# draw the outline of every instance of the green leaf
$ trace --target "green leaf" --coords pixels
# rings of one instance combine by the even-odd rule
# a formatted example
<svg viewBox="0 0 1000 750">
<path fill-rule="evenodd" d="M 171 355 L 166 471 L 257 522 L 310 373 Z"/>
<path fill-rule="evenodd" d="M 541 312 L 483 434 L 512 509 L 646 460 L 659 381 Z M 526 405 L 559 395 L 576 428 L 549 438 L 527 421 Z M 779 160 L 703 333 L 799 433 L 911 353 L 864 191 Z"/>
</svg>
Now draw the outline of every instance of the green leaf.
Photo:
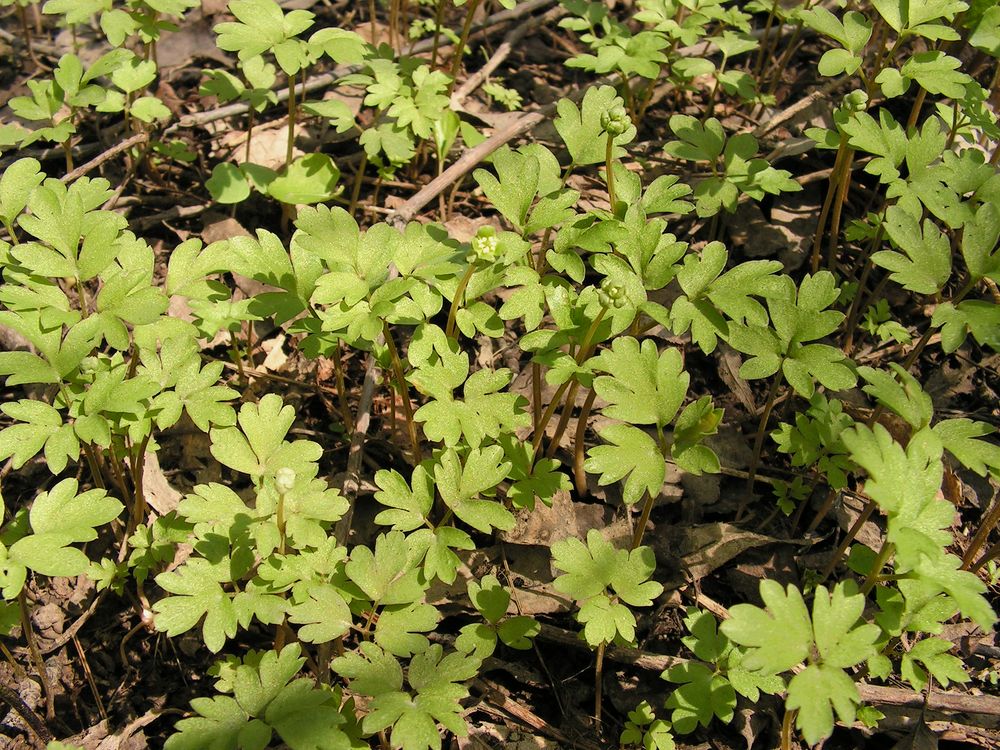
<svg viewBox="0 0 1000 750">
<path fill-rule="evenodd" d="M 561 99 L 557 106 L 558 114 L 554 122 L 556 129 L 567 147 L 574 165 L 579 166 L 601 163 L 605 161 L 608 135 L 604 132 L 601 122 L 601 114 L 614 107 L 624 105 L 623 101 L 612 86 L 588 87 L 580 108 L 569 99 Z M 621 146 L 629 143 L 634 139 L 636 132 L 635 127 L 630 125 L 625 132 L 613 138 L 613 158 L 619 158 L 625 153 Z"/>
<path fill-rule="evenodd" d="M 890 277 L 906 289 L 923 294 L 934 294 L 941 290 L 951 276 L 951 249 L 947 236 L 929 219 L 924 220 L 922 228 L 918 221 L 897 204 L 887 209 L 884 224 L 890 239 L 901 252 L 882 250 L 872 254 L 872 262 L 891 271 Z"/>
<path fill-rule="evenodd" d="M 337 184 L 340 177 L 340 170 L 329 155 L 318 152 L 299 157 L 286 166 L 267 186 L 267 193 L 280 202 L 291 205 L 308 205 L 328 201 L 338 193 Z"/>
<path fill-rule="evenodd" d="M 216 428 L 211 431 L 212 444 L 211 451 L 217 460 L 233 469 L 251 475 L 258 484 L 265 475 L 273 476 L 279 468 L 290 468 L 298 474 L 307 474 L 311 464 L 319 458 L 322 451 L 319 445 L 310 441 L 299 440 L 291 443 L 283 439 L 295 419 L 295 410 L 289 405 L 283 405 L 281 397 L 275 394 L 266 394 L 258 404 L 246 403 L 241 407 L 238 419 L 239 427 Z"/>
<path fill-rule="evenodd" d="M 699 724 L 706 728 L 716 716 L 724 723 L 729 723 L 734 717 L 736 702 L 736 693 L 729 681 L 724 676 L 717 674 L 705 665 L 695 661 L 671 667 L 662 674 L 661 678 L 683 685 L 673 691 L 665 702 L 665 706 L 672 710 L 671 721 L 674 730 L 681 734 L 687 734 L 695 730 Z"/>
<path fill-rule="evenodd" d="M 331 667 L 339 675 L 350 680 L 352 691 L 361 695 L 376 696 L 400 691 L 403 684 L 403 672 L 398 660 L 384 651 L 372 641 L 364 641 L 360 643 L 358 652 L 350 652 L 332 660 Z"/>
<path fill-rule="evenodd" d="M 23 399 L 16 402 L 5 403 L 0 408 L 7 415 L 20 422 L 0 431 L 0 461 L 12 456 L 14 469 L 19 469 L 44 447 L 47 467 L 55 476 L 65 469 L 69 459 L 76 461 L 79 456 L 80 445 L 71 424 L 63 424 L 62 416 L 56 409 L 41 401 Z"/>
<path fill-rule="evenodd" d="M 989 472 L 1000 475 L 1000 447 L 994 443 L 977 438 L 995 434 L 996 430 L 992 425 L 963 418 L 941 420 L 933 428 L 935 434 L 940 438 L 944 448 L 954 456 L 965 466 L 983 477 Z"/>
<path fill-rule="evenodd" d="M 39 162 L 32 158 L 21 158 L 9 165 L 0 176 L 0 220 L 5 225 L 12 225 L 16 218 L 26 206 L 33 190 L 41 184 L 45 178 L 45 174 L 41 171 Z"/>
<path fill-rule="evenodd" d="M 911 685 L 915 691 L 922 692 L 928 684 L 928 672 L 942 688 L 947 688 L 951 682 L 964 683 L 970 679 L 965 670 L 961 659 L 948 653 L 953 647 L 952 642 L 939 638 L 924 638 L 912 646 L 902 657 L 900 665 L 900 673 Z"/>
<path fill-rule="evenodd" d="M 421 598 L 426 585 L 420 582 L 419 573 L 411 556 L 410 545 L 401 531 L 391 531 L 376 538 L 374 553 L 365 546 L 354 547 L 345 568 L 348 576 L 373 603 L 387 606 L 413 603 Z"/>
<path fill-rule="evenodd" d="M 971 79 L 967 74 L 958 70 L 962 63 L 958 59 L 939 51 L 928 51 L 914 53 L 899 69 L 904 78 L 914 80 L 929 93 L 959 100 L 965 97 L 965 86 Z"/>
<path fill-rule="evenodd" d="M 904 130 L 886 109 L 879 109 L 879 122 L 864 112 L 853 113 L 842 126 L 844 132 L 849 138 L 848 142 L 851 147 L 876 156 L 864 167 L 867 173 L 879 176 L 881 183 L 891 183 L 899 177 L 898 168 L 902 163 L 906 155 L 907 139 Z"/>
<path fill-rule="evenodd" d="M 312 26 L 314 15 L 305 10 L 294 10 L 285 15 L 275 0 L 229 0 L 229 10 L 239 21 L 217 24 L 214 29 L 218 36 L 216 42 L 220 49 L 237 52 L 241 61 L 269 51 L 277 52 L 281 45 Z M 295 73 L 299 69 L 292 64 L 289 69 L 282 65 L 286 73 Z"/>
<path fill-rule="evenodd" d="M 97 528 L 112 521 L 121 513 L 123 506 L 117 500 L 108 497 L 103 489 L 93 489 L 78 495 L 78 482 L 74 479 L 64 479 L 47 492 L 40 493 L 35 499 L 28 516 L 32 532 L 12 544 L 8 552 L 9 559 L 42 575 L 68 577 L 79 575 L 89 567 L 90 561 L 82 551 L 68 546 L 75 543 L 88 542 L 98 538 Z"/>
<path fill-rule="evenodd" d="M 602 486 L 627 478 L 623 490 L 623 500 L 628 504 L 636 504 L 647 492 L 654 497 L 659 494 L 666 474 L 666 466 L 655 440 L 639 428 L 624 424 L 613 424 L 600 430 L 601 439 L 611 444 L 600 445 L 590 449 L 584 467 L 587 472 L 601 474 L 598 483 Z"/>
<path fill-rule="evenodd" d="M 861 703 L 855 683 L 843 670 L 821 664 L 812 664 L 791 678 L 787 689 L 786 710 L 797 710 L 796 727 L 801 730 L 808 745 L 814 745 L 832 733 L 834 722 L 834 709 L 842 722 L 849 725 L 854 722 L 857 704 Z"/>
<path fill-rule="evenodd" d="M 511 466 L 510 462 L 504 460 L 504 452 L 502 447 L 494 445 L 481 449 L 477 448 L 470 451 L 463 466 L 458 454 L 453 448 L 446 449 L 441 455 L 434 471 L 438 491 L 445 503 L 454 513 L 456 517 L 483 533 L 490 533 L 495 529 L 507 532 L 514 528 L 515 518 L 500 502 L 480 499 L 480 494 L 492 492 L 497 485 L 506 478 Z"/>
<path fill-rule="evenodd" d="M 988 277 L 996 281 L 1000 280 L 1000 250 L 997 243 L 1000 238 L 1000 210 L 992 203 L 984 203 L 978 208 L 973 219 L 964 224 L 962 234 L 961 250 L 970 274 L 974 279 Z"/>
<path fill-rule="evenodd" d="M 672 115 L 669 122 L 671 130 L 681 140 L 668 142 L 664 148 L 667 153 L 674 157 L 691 161 L 703 161 L 714 162 L 722 155 L 726 140 L 726 136 L 719 121 L 715 118 L 710 118 L 703 124 L 691 115 Z"/>
<path fill-rule="evenodd" d="M 289 622 L 301 626 L 297 632 L 299 639 L 310 643 L 326 643 L 332 641 L 348 632 L 353 621 L 349 606 L 340 592 L 332 585 L 321 583 L 309 585 L 306 590 L 308 598 L 289 607 Z"/>
<path fill-rule="evenodd" d="M 414 603 L 402 606 L 386 608 L 380 613 L 374 636 L 375 641 L 388 652 L 399 657 L 408 657 L 426 650 L 429 643 L 428 639 L 420 633 L 433 631 L 442 617 L 436 608 L 426 603 Z"/>
<path fill-rule="evenodd" d="M 204 618 L 202 636 L 207 648 L 215 654 L 225 645 L 226 640 L 236 635 L 238 623 L 237 615 L 230 595 L 222 588 L 221 583 L 230 581 L 229 561 L 225 559 L 215 564 L 201 558 L 192 558 L 175 571 L 158 574 L 155 579 L 158 585 L 172 595 L 153 604 L 156 628 L 172 636 L 183 633 L 193 628 Z"/>
<path fill-rule="evenodd" d="M 619 337 L 614 340 L 610 349 L 603 350 L 594 363 L 594 369 L 610 375 L 595 378 L 593 386 L 599 396 L 610 404 L 601 410 L 605 415 L 634 425 L 651 424 L 664 427 L 674 418 L 686 394 L 690 378 L 683 370 L 683 364 L 679 349 L 670 348 L 659 354 L 654 340 L 646 339 L 641 344 L 633 337 Z"/>
<path fill-rule="evenodd" d="M 932 317 L 932 325 L 941 327 L 941 336 L 942 348 L 947 354 L 957 350 L 965 341 L 970 332 L 978 343 L 1000 351 L 1000 306 L 984 300 L 964 300 L 956 306 L 949 302 L 943 303 L 936 308 Z"/>
<path fill-rule="evenodd" d="M 238 204 L 250 196 L 250 187 L 244 175 L 236 165 L 228 162 L 221 162 L 214 167 L 210 178 L 204 183 L 214 201 L 224 204 Z"/>
<path fill-rule="evenodd" d="M 764 672 L 768 674 L 780 674 L 801 663 L 808 657 L 813 638 L 811 621 L 800 591 L 791 584 L 785 591 L 778 582 L 770 579 L 763 579 L 760 584 L 760 593 L 767 610 L 748 604 L 738 604 L 730 609 L 731 618 L 720 625 L 721 632 L 732 641 L 749 648 L 743 662 L 745 668 Z"/>
<path fill-rule="evenodd" d="M 634 638 L 635 619 L 629 609 L 617 600 L 636 606 L 650 606 L 663 589 L 659 583 L 649 580 L 655 568 L 655 560 L 649 547 L 641 547 L 631 551 L 615 549 L 595 528 L 588 531 L 586 547 L 579 539 L 569 537 L 552 545 L 553 566 L 566 572 L 558 577 L 553 584 L 557 590 L 583 603 L 577 617 L 585 626 L 585 636 L 591 647 L 610 642 L 619 637 L 631 643 Z M 612 601 L 606 592 L 609 588 L 616 593 L 616 601 Z"/>
<path fill-rule="evenodd" d="M 376 523 L 404 532 L 411 531 L 422 526 L 433 505 L 434 493 L 433 478 L 423 464 L 414 468 L 411 478 L 412 490 L 403 477 L 396 471 L 380 470 L 375 474 L 375 483 L 381 490 L 375 493 L 376 501 L 392 509 L 381 511 L 375 518 Z"/>
</svg>

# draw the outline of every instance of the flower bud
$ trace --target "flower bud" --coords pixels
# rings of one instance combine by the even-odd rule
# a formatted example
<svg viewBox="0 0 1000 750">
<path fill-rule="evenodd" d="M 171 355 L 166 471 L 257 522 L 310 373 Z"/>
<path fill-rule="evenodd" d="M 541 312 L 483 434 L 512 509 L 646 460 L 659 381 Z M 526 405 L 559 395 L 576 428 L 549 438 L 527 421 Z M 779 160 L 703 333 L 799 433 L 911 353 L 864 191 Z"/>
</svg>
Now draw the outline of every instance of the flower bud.
<svg viewBox="0 0 1000 750">
<path fill-rule="evenodd" d="M 275 484 L 277 491 L 281 494 L 285 494 L 289 492 L 294 488 L 296 477 L 295 471 L 288 467 L 282 467 L 277 470 L 275 477 Z"/>
<path fill-rule="evenodd" d="M 613 283 L 610 278 L 605 278 L 601 283 L 598 293 L 598 299 L 601 305 L 606 308 L 621 308 L 626 304 L 627 300 L 624 287 Z"/>
<path fill-rule="evenodd" d="M 610 108 L 604 111 L 601 115 L 600 121 L 602 129 L 612 137 L 616 137 L 626 132 L 631 124 L 631 122 L 624 107 L 619 105 Z"/>
<path fill-rule="evenodd" d="M 499 256 L 498 243 L 495 230 L 492 226 L 484 226 L 479 228 L 476 235 L 471 242 L 471 247 L 470 260 L 474 262 L 479 262 L 487 264 L 492 264 L 496 262 Z"/>
</svg>

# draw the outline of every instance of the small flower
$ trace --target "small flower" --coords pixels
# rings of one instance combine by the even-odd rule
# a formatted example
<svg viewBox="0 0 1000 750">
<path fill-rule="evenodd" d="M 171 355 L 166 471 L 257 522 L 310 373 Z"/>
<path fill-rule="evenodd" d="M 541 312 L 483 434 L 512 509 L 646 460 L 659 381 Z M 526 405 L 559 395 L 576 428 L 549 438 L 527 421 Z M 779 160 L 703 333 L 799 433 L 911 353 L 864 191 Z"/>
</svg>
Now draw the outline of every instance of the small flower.
<svg viewBox="0 0 1000 750">
<path fill-rule="evenodd" d="M 612 282 L 610 278 L 605 278 L 601 283 L 598 293 L 598 299 L 601 305 L 606 308 L 622 308 L 626 303 L 625 288 Z"/>
<path fill-rule="evenodd" d="M 609 108 L 602 113 L 600 121 L 602 129 L 612 137 L 616 137 L 626 132 L 630 126 L 631 122 L 624 107 L 619 105 Z"/>
<path fill-rule="evenodd" d="M 282 467 L 277 470 L 275 477 L 275 486 L 280 494 L 285 494 L 289 492 L 294 488 L 296 477 L 295 471 L 288 467 Z"/>
<path fill-rule="evenodd" d="M 476 236 L 471 242 L 471 247 L 470 260 L 473 262 L 481 262 L 487 264 L 492 264 L 496 262 L 499 256 L 498 243 L 495 230 L 492 226 L 484 226 L 479 228 Z"/>
</svg>

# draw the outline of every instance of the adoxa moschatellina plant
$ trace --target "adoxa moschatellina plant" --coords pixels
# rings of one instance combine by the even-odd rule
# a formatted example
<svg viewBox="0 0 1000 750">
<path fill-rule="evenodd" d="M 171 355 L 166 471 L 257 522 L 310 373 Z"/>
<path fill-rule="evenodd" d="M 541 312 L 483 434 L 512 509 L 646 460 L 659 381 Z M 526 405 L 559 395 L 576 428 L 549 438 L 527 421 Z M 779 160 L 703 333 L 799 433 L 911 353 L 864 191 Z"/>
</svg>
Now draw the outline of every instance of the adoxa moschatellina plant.
<svg viewBox="0 0 1000 750">
<path fill-rule="evenodd" d="M 11 385 L 42 385 L 39 395 L 1 407 L 15 423 L 0 432 L 0 453 L 20 468 L 41 452 L 54 475 L 82 461 L 90 490 L 67 478 L 37 498 L 4 540 L 5 623 L 24 615 L 26 573 L 59 577 L 85 571 L 102 586 L 131 587 L 158 629 L 173 635 L 197 629 L 210 652 L 253 636 L 275 649 L 227 657 L 215 665 L 216 696 L 197 698 L 167 744 L 172 750 L 216 743 L 265 748 L 275 735 L 289 747 L 356 747 L 367 741 L 412 750 L 441 747 L 440 729 L 463 735 L 467 684 L 496 647 L 526 648 L 538 625 L 507 613 L 513 595 L 488 576 L 467 585 L 474 620 L 453 643 L 430 643 L 443 614 L 427 598 L 431 584 L 456 582 L 462 554 L 515 527 L 515 514 L 572 486 L 585 491 L 588 472 L 602 485 L 618 484 L 627 510 L 639 506 L 631 540 L 616 547 L 598 531 L 552 545 L 557 590 L 573 601 L 583 640 L 596 651 L 595 716 L 601 717 L 603 660 L 609 645 L 633 645 L 642 626 L 632 608 L 650 607 L 662 591 L 651 550 L 641 544 L 670 462 L 691 473 L 719 471 L 719 459 L 704 443 L 723 418 L 709 394 L 693 394 L 685 360 L 715 351 L 720 340 L 744 355 L 743 378 L 771 380 L 753 462 L 757 465 L 775 401 L 786 384 L 793 404 L 811 403 L 808 418 L 777 429 L 777 442 L 815 482 L 861 478 L 867 503 L 886 518 L 886 535 L 875 551 L 854 545 L 845 579 L 812 590 L 761 582 L 762 607 L 737 603 L 724 623 L 689 612 L 691 666 L 667 672 L 669 722 L 637 710 L 631 737 L 663 746 L 676 734 L 731 717 L 735 693 L 785 692 L 784 742 L 797 726 L 810 744 L 857 716 L 859 665 L 873 678 L 897 674 L 917 689 L 966 679 L 941 630 L 954 615 L 989 628 L 996 618 L 971 567 L 987 560 L 951 552 L 952 507 L 938 496 L 946 454 L 981 474 L 1000 470 L 989 426 L 967 419 L 935 419 L 930 399 L 905 367 L 857 367 L 841 334 L 856 311 L 877 303 L 864 278 L 846 310 L 836 265 L 793 280 L 776 260 L 735 263 L 722 240 L 693 247 L 667 230 L 687 213 L 713 220 L 712 237 L 724 237 L 723 208 L 800 188 L 787 172 L 767 163 L 750 133 L 727 133 L 719 120 L 679 114 L 671 118 L 667 155 L 706 166 L 709 175 L 692 189 L 670 174 L 647 183 L 622 162 L 636 134 L 624 99 L 606 85 L 559 103 L 555 125 L 565 151 L 534 144 L 502 149 L 474 177 L 499 219 L 465 244 L 435 225 L 359 227 L 347 211 L 319 206 L 300 210 L 288 243 L 266 230 L 203 247 L 196 239 L 174 247 L 163 286 L 153 285 L 152 251 L 117 215 L 99 209 L 110 193 L 105 181 L 82 178 L 68 186 L 45 177 L 34 160 L 19 160 L 0 177 L 0 216 L 9 236 L 0 249 L 3 277 L 1 322 L 26 337 L 35 350 L 0 353 L 0 371 Z M 860 244 L 868 272 L 941 303 L 911 357 L 915 360 L 939 328 L 944 349 L 957 350 L 970 334 L 979 345 L 995 347 L 995 304 L 980 295 L 1000 274 L 994 167 L 961 140 L 968 126 L 993 127 L 973 87 L 942 54 L 913 53 L 893 76 L 888 53 L 862 40 L 865 18 L 845 14 L 835 31 L 863 83 L 889 96 L 914 84 L 953 100 L 948 130 L 929 119 L 904 128 L 885 111 L 867 114 L 872 92 L 848 97 L 831 133 L 814 133 L 850 164 L 855 149 L 875 156 L 865 168 L 885 187 L 885 201 L 845 236 L 850 253 Z M 269 320 L 297 337 L 305 354 L 339 359 L 344 346 L 372 353 L 402 403 L 408 444 L 375 478 L 379 533 L 373 544 L 347 547 L 334 530 L 351 506 L 322 476 L 318 443 L 288 439 L 296 410 L 274 393 L 236 408 L 220 362 L 202 362 L 201 343 L 224 329 L 236 336 L 252 320 Z M 148 520 L 142 488 L 143 458 L 183 413 L 210 436 L 212 453 L 232 480 L 196 486 L 170 515 Z M 531 358 L 530 399 L 511 390 L 512 371 L 478 365 L 468 351 L 479 337 L 499 338 L 510 325 Z M 903 16 L 893 3 L 875 3 L 882 35 L 896 34 L 895 54 L 919 36 L 946 34 L 962 2 Z M 832 404 L 860 381 L 875 410 L 894 412 L 910 427 L 896 438 L 874 419 L 862 424 Z M 607 189 L 607 207 L 583 209 L 567 178 L 577 170 L 594 170 Z M 268 285 L 270 291 L 237 302 L 219 278 L 236 272 Z M 826 216 L 839 228 L 851 170 L 840 165 Z M 74 546 L 103 536 L 117 546 L 95 563 Z M 174 295 L 195 311 L 192 324 L 163 316 Z M 588 417 L 596 408 L 603 418 L 598 445 L 586 450 Z M 671 330 L 680 344 L 647 335 L 655 325 Z M 720 697 L 709 713 L 698 701 L 706 692 Z M 173 568 L 180 542 L 194 551 Z M 983 13 L 970 38 L 986 39 Z M 953 280 L 953 245 L 962 262 Z M 341 419 L 354 423 L 346 400 Z"/>
</svg>

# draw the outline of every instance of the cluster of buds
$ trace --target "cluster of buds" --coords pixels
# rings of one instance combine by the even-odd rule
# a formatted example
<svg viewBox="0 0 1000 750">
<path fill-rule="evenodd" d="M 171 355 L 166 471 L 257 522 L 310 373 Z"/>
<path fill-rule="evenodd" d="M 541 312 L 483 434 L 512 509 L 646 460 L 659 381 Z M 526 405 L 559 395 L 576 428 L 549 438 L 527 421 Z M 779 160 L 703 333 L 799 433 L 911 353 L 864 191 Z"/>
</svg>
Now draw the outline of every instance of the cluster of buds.
<svg viewBox="0 0 1000 750">
<path fill-rule="evenodd" d="M 498 242 L 495 229 L 490 226 L 483 226 L 478 229 L 476 236 L 472 239 L 471 244 L 470 262 L 479 262 L 485 264 L 492 264 L 496 262 L 499 256 Z"/>
<path fill-rule="evenodd" d="M 288 467 L 283 467 L 278 469 L 275 475 L 275 486 L 280 495 L 284 495 L 291 491 L 294 487 L 296 479 L 296 474 L 294 470 Z"/>
<path fill-rule="evenodd" d="M 601 115 L 600 121 L 603 131 L 612 137 L 616 137 L 625 133 L 632 124 L 628 115 L 624 107 L 618 105 L 606 109 Z"/>
<path fill-rule="evenodd" d="M 598 299 L 603 308 L 622 308 L 626 303 L 625 289 L 623 286 L 613 283 L 610 278 L 605 278 L 601 283 L 598 293 Z"/>
</svg>

